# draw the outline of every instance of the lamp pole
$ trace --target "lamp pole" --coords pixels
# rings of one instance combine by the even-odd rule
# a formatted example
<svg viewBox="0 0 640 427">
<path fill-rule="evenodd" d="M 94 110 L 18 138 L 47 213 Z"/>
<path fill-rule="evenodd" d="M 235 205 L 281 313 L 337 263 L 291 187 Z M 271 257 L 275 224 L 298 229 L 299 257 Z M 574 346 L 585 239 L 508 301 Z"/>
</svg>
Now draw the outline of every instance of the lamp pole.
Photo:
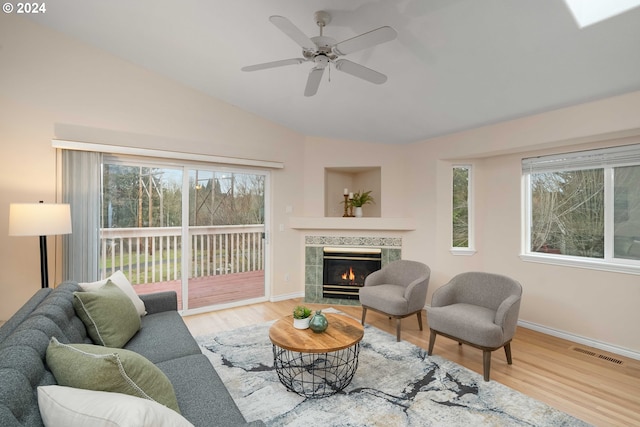
<svg viewBox="0 0 640 427">
<path fill-rule="evenodd" d="M 48 261 L 47 252 L 46 235 L 40 235 L 39 238 L 40 251 L 41 271 L 41 288 L 49 288 L 48 281 Z M 44 203 L 43 201 L 39 201 L 40 204 Z"/>
<path fill-rule="evenodd" d="M 45 288 L 49 287 L 48 282 L 48 266 L 47 255 L 46 236 L 39 236 L 40 240 L 40 248 L 41 270 L 41 288 Z"/>
</svg>

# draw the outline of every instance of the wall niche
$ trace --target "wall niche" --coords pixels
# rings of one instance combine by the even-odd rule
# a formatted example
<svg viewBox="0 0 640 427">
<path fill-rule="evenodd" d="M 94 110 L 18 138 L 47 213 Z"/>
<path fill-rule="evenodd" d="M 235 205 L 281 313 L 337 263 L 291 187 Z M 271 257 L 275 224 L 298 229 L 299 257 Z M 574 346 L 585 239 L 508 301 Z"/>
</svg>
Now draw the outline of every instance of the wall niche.
<svg viewBox="0 0 640 427">
<path fill-rule="evenodd" d="M 381 217 L 382 198 L 381 189 L 381 167 L 377 166 L 370 167 L 328 167 L 324 169 L 325 190 L 324 199 L 325 217 L 342 217 L 344 213 L 344 188 L 348 189 L 348 192 L 371 191 L 371 195 L 376 203 L 363 206 L 363 217 Z"/>
</svg>

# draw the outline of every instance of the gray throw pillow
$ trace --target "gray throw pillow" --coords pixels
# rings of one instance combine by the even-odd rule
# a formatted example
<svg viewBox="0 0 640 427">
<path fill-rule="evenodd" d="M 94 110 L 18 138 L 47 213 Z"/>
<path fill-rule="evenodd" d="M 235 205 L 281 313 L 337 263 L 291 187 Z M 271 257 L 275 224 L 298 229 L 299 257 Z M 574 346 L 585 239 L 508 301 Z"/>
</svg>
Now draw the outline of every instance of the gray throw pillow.
<svg viewBox="0 0 640 427">
<path fill-rule="evenodd" d="M 164 373 L 146 358 L 134 352 L 123 349 L 117 349 L 87 344 L 62 344 L 54 336 L 50 341 L 46 353 L 46 362 L 59 385 L 89 390 L 113 392 L 121 393 L 155 401 L 180 413 L 174 389 L 171 383 Z"/>
<path fill-rule="evenodd" d="M 122 348 L 137 332 L 141 326 L 140 318 L 134 305 L 128 296 L 117 286 L 113 282 L 109 281 L 104 285 L 96 290 L 79 292 L 74 292 L 73 305 L 77 315 L 86 326 L 88 334 L 95 344 L 111 347 Z"/>
</svg>

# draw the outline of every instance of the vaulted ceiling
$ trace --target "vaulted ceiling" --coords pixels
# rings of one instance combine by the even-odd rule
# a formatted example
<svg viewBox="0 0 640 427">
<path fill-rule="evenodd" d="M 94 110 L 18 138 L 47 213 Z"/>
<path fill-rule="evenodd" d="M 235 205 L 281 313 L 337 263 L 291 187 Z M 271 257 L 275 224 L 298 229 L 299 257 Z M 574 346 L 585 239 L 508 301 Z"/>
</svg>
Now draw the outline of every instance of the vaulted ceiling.
<svg viewBox="0 0 640 427">
<path fill-rule="evenodd" d="M 31 16 L 33 20 L 231 104 L 307 135 L 386 143 L 406 143 L 637 90 L 640 90 L 640 7 L 580 29 L 564 0 L 269 0 L 58 0 L 47 4 L 47 13 Z M 381 86 L 365 81 L 329 66 L 315 96 L 303 96 L 311 62 L 252 72 L 241 72 L 242 66 L 302 56 L 302 48 L 268 20 L 271 15 L 283 15 L 310 38 L 320 33 L 313 14 L 320 9 L 329 12 L 332 17 L 323 34 L 341 41 L 382 26 L 391 26 L 398 32 L 397 39 L 349 54 L 345 58 L 386 75 L 389 79 Z"/>
</svg>

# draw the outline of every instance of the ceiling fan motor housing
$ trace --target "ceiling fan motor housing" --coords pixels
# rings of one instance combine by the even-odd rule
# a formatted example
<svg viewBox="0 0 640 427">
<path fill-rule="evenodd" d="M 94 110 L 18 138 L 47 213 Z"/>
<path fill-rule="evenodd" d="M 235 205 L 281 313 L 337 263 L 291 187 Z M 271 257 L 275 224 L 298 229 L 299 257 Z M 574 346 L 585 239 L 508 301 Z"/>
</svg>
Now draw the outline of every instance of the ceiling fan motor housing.
<svg viewBox="0 0 640 427">
<path fill-rule="evenodd" d="M 311 37 L 311 39 L 318 48 L 312 51 L 308 50 L 303 51 L 303 56 L 308 59 L 314 58 L 318 55 L 324 55 L 333 60 L 337 58 L 337 55 L 333 52 L 332 47 L 336 44 L 336 40 L 330 37 L 322 36 Z"/>
</svg>

